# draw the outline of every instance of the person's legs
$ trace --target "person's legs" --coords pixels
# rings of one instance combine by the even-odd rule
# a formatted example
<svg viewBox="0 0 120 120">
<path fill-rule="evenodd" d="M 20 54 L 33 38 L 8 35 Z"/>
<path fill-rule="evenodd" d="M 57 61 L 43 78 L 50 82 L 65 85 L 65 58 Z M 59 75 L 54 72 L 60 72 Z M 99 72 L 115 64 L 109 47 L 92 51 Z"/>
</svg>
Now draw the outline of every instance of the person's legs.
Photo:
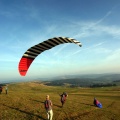
<svg viewBox="0 0 120 120">
<path fill-rule="evenodd" d="M 64 104 L 64 102 L 62 102 L 62 107 Z"/>
<path fill-rule="evenodd" d="M 62 101 L 62 108 L 63 106 L 65 102 L 66 101 Z"/>
<path fill-rule="evenodd" d="M 53 116 L 53 112 L 54 111 L 50 110 L 50 119 L 48 120 L 52 120 Z"/>
<path fill-rule="evenodd" d="M 48 110 L 47 114 L 48 120 L 50 119 L 50 114 Z"/>
</svg>

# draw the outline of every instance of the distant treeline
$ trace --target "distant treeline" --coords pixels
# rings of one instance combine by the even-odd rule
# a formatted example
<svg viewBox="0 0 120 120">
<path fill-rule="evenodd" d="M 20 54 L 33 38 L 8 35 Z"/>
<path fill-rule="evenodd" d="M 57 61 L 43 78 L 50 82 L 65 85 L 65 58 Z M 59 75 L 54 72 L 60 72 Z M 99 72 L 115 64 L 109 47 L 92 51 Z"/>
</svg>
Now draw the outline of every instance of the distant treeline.
<svg viewBox="0 0 120 120">
<path fill-rule="evenodd" d="M 51 81 L 47 81 L 43 84 L 50 86 L 62 86 L 77 87 L 106 87 L 113 86 L 117 86 L 117 83 L 115 81 L 111 81 L 105 80 L 107 81 L 103 80 L 105 81 L 93 79 L 85 78 L 79 79 L 81 78 L 74 78 L 76 79 L 72 79 L 58 80 Z M 118 80 L 117 81 L 118 83 Z"/>
<path fill-rule="evenodd" d="M 48 83 L 48 81 L 43 84 L 45 84 L 49 86 L 62 86 L 69 85 L 71 87 L 84 87 L 89 86 L 93 83 L 92 82 L 90 79 L 86 79 L 82 80 L 84 79 L 74 78 L 76 79 L 71 79 L 59 80 L 49 81 Z"/>
<path fill-rule="evenodd" d="M 115 84 L 109 83 L 107 84 L 94 84 L 90 86 L 91 88 L 100 87 L 107 87 L 114 86 L 118 86 Z"/>
<path fill-rule="evenodd" d="M 0 84 L 0 86 L 6 86 L 6 84 Z"/>
<path fill-rule="evenodd" d="M 114 80 L 116 81 L 112 81 L 115 82 L 120 82 L 120 80 Z"/>
</svg>

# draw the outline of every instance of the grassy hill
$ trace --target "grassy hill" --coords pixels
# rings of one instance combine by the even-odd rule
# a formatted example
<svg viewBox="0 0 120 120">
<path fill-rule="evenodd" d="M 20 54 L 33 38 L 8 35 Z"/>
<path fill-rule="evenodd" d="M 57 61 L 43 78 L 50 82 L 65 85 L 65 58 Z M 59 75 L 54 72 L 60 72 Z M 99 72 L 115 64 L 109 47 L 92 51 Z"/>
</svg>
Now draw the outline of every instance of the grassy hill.
<svg viewBox="0 0 120 120">
<path fill-rule="evenodd" d="M 49 94 L 51 99 L 53 103 L 53 111 L 54 113 L 53 120 L 119 120 L 120 106 L 119 108 L 120 102 L 120 88 L 119 86 L 115 87 L 95 88 L 82 88 L 78 87 L 74 88 L 67 87 L 53 86 L 47 86 L 37 82 L 27 82 L 23 83 L 9 84 L 8 87 L 9 90 L 7 95 L 6 96 L 4 88 L 2 94 L 0 94 L 0 120 L 46 120 L 47 116 L 44 107 L 43 103 L 45 100 L 46 95 Z M 61 106 L 60 99 L 59 94 L 60 94 L 64 91 L 68 92 L 68 97 L 64 107 L 62 109 Z M 103 107 L 102 109 L 96 108 L 98 107 L 93 106 L 93 98 L 95 97 L 102 103 Z"/>
</svg>

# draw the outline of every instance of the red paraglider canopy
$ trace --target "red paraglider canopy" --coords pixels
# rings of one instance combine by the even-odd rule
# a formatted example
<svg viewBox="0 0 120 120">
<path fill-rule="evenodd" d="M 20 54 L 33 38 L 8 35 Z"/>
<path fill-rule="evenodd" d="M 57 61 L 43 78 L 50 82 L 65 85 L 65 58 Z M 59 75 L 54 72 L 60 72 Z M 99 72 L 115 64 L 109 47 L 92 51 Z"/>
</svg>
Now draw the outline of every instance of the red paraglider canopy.
<svg viewBox="0 0 120 120">
<path fill-rule="evenodd" d="M 19 63 L 19 71 L 22 76 L 25 76 L 27 71 L 29 67 L 33 61 L 35 59 L 30 58 L 26 58 L 25 57 L 21 58 L 21 59 Z"/>
<path fill-rule="evenodd" d="M 82 44 L 80 42 L 72 38 L 64 37 L 56 37 L 49 39 L 38 44 L 33 46 L 26 51 L 23 55 L 19 63 L 18 70 L 19 68 L 19 72 L 21 76 L 25 76 L 30 66 L 33 61 L 38 55 L 46 50 L 48 50 L 58 45 L 66 43 L 74 43 L 80 46 L 81 48 Z"/>
</svg>

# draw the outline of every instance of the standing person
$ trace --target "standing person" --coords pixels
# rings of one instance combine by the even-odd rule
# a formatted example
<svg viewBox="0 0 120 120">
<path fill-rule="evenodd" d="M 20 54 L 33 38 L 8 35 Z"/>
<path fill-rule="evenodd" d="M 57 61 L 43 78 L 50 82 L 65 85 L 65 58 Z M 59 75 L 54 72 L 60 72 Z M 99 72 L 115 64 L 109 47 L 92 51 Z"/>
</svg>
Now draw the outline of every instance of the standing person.
<svg viewBox="0 0 120 120">
<path fill-rule="evenodd" d="M 66 99 L 68 96 L 69 95 L 65 92 L 62 92 L 64 93 L 59 96 L 61 96 L 61 100 L 62 106 L 62 108 L 64 104 L 66 100 Z"/>
<path fill-rule="evenodd" d="M 44 101 L 45 108 L 47 112 L 48 120 L 52 120 L 53 116 L 52 106 L 52 102 L 49 98 L 49 95 L 47 95 L 46 98 L 45 103 Z"/>
<path fill-rule="evenodd" d="M 7 95 L 8 92 L 8 88 L 7 85 L 5 89 Z"/>
</svg>

